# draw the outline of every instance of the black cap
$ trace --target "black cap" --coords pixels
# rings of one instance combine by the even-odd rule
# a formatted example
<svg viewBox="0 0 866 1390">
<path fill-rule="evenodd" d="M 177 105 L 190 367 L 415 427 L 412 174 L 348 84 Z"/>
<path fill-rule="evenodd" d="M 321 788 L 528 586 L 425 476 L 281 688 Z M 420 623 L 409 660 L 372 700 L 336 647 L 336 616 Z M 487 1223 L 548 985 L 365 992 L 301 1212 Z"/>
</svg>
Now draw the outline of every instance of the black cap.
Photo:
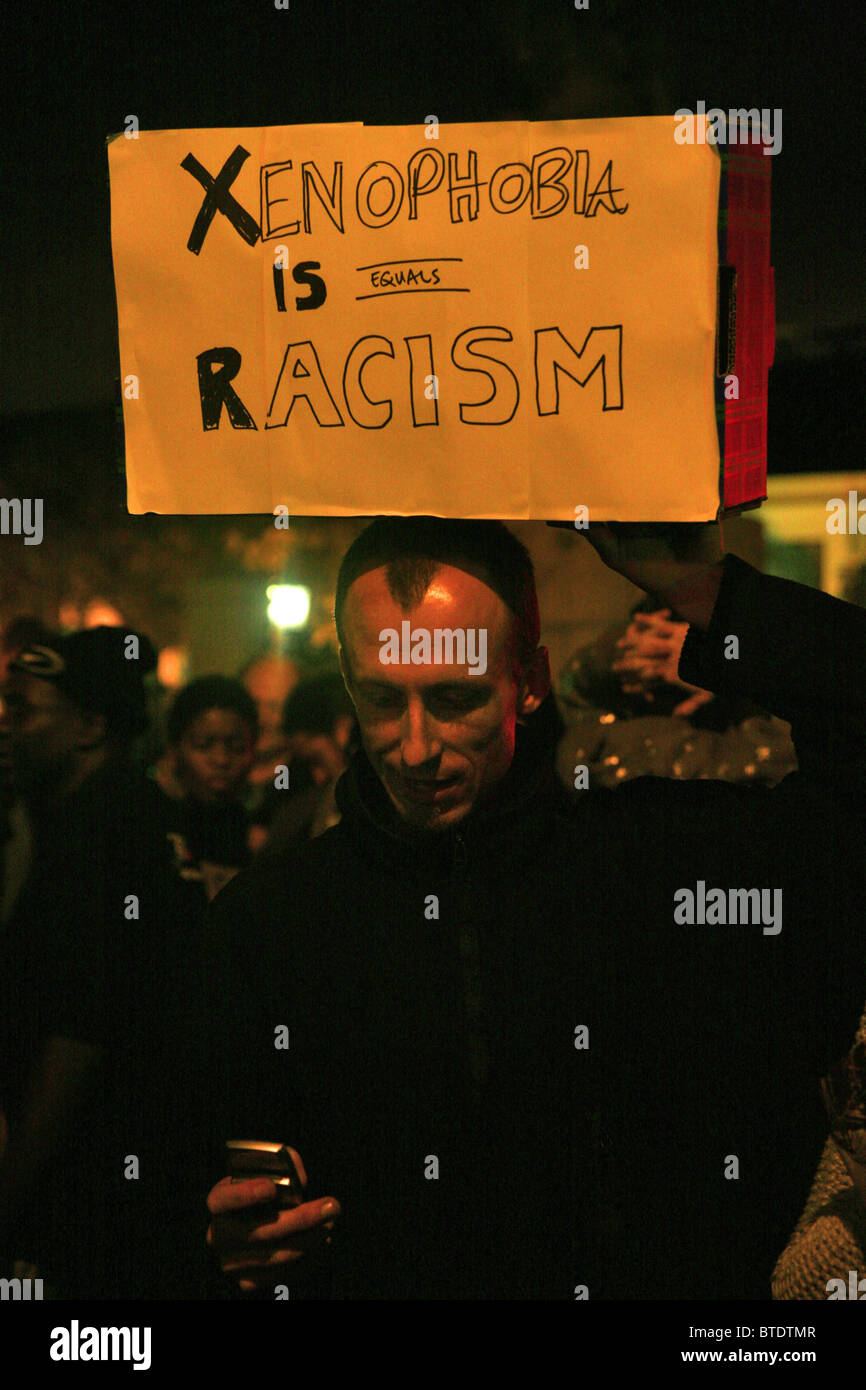
<svg viewBox="0 0 866 1390">
<path fill-rule="evenodd" d="M 145 635 L 122 627 L 99 626 L 26 648 L 10 664 L 10 668 L 53 683 L 70 701 L 85 712 L 103 714 L 110 732 L 130 738 L 147 729 L 145 677 L 156 669 L 157 657 L 154 647 Z"/>
</svg>

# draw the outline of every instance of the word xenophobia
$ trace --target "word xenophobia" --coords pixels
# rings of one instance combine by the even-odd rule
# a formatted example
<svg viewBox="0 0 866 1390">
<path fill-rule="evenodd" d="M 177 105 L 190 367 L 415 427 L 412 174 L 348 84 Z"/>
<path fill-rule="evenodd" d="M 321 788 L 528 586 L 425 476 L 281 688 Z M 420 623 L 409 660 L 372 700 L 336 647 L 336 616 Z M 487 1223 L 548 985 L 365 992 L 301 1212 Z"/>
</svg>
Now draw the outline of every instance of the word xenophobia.
<svg viewBox="0 0 866 1390">
<path fill-rule="evenodd" d="M 591 177 L 589 150 L 569 150 L 561 145 L 534 154 L 530 163 L 512 160 L 491 171 L 489 179 L 479 179 L 478 152 L 470 149 L 463 157 L 428 147 L 411 154 L 404 173 L 389 161 L 377 160 L 368 165 L 357 178 L 350 196 L 359 224 L 377 230 L 392 224 L 401 212 L 410 222 L 418 219 L 421 200 L 443 190 L 452 224 L 478 219 L 484 189 L 486 203 L 497 214 L 510 214 L 528 205 L 531 218 L 550 218 L 570 207 L 574 215 L 593 219 L 600 209 L 622 216 L 628 209 L 628 203 L 617 199 L 625 190 L 615 186 L 612 159 Z M 187 247 L 197 255 L 215 211 L 221 211 L 248 244 L 300 234 L 313 232 L 312 201 L 314 195 L 325 216 L 340 233 L 346 232 L 346 203 L 343 161 L 333 161 L 328 178 L 312 160 L 302 162 L 297 171 L 291 159 L 260 166 L 260 221 L 239 204 L 229 189 L 250 153 L 239 144 L 214 178 L 190 152 L 180 164 L 207 192 Z M 301 216 L 284 212 L 286 206 Z"/>
</svg>

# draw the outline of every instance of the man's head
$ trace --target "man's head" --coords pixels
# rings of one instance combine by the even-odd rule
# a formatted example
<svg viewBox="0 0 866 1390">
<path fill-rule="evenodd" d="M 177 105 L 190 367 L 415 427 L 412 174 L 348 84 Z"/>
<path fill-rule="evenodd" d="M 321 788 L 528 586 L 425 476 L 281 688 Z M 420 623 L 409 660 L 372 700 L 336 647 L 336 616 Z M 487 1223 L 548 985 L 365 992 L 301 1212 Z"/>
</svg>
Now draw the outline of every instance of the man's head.
<svg viewBox="0 0 866 1390">
<path fill-rule="evenodd" d="M 532 563 L 527 551 L 500 522 L 415 518 L 378 518 L 357 538 L 344 557 L 338 578 L 335 611 L 343 675 L 356 708 L 363 746 L 393 805 L 405 821 L 432 830 L 443 830 L 462 820 L 505 777 L 513 758 L 517 723 L 532 715 L 550 690 L 547 650 L 538 647 L 539 618 Z M 469 660 L 473 633 L 476 653 L 483 632 L 486 648 L 485 670 Z M 385 642 L 386 633 L 401 635 L 399 657 Z"/>
<path fill-rule="evenodd" d="M 148 727 L 144 678 L 156 668 L 156 653 L 146 636 L 120 628 L 98 627 L 64 637 L 51 637 L 22 651 L 11 661 L 3 692 L 3 727 L 10 740 L 16 785 L 24 792 L 38 794 L 47 791 L 63 796 L 124 749 Z"/>
<path fill-rule="evenodd" d="M 6 679 L 11 662 L 23 651 L 33 646 L 52 642 L 56 634 L 38 618 L 26 615 L 21 615 L 9 621 L 0 635 L 0 682 Z"/>
</svg>

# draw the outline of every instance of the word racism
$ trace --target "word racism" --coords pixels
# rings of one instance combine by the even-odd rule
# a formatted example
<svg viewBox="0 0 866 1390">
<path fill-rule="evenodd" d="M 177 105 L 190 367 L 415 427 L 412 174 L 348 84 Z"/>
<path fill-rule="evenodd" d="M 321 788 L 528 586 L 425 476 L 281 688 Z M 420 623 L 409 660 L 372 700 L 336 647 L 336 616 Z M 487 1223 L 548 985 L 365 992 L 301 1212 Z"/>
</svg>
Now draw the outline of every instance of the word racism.
<svg viewBox="0 0 866 1390">
<path fill-rule="evenodd" d="M 625 190 L 614 185 L 613 160 L 591 181 L 589 151 L 555 147 L 533 155 L 530 165 L 519 161 L 502 164 L 486 179 L 479 179 L 477 151 L 468 150 L 462 162 L 455 152 L 447 156 L 447 183 L 440 196 L 447 194 L 449 219 L 454 224 L 478 219 L 483 188 L 491 210 L 501 215 L 510 214 L 528 204 L 531 218 L 552 218 L 569 207 L 575 216 L 594 218 L 601 209 L 618 216 L 627 212 L 628 203 L 616 200 Z M 214 178 L 190 152 L 180 164 L 207 192 L 187 243 L 192 254 L 198 254 L 215 212 L 220 210 L 247 244 L 300 234 L 302 217 L 304 233 L 312 233 L 312 194 L 316 198 L 324 216 L 342 234 L 346 234 L 343 161 L 333 161 L 329 180 L 312 160 L 302 162 L 296 174 L 291 160 L 260 166 L 260 192 L 259 223 L 229 190 L 250 153 L 239 144 Z M 393 223 L 405 206 L 404 217 L 410 222 L 418 220 L 420 200 L 437 192 L 445 181 L 446 158 L 439 150 L 428 147 L 415 152 L 408 160 L 405 177 L 392 162 L 374 160 L 357 178 L 351 198 L 359 224 L 377 231 Z M 292 203 L 299 181 L 301 218 L 272 211 Z"/>
<path fill-rule="evenodd" d="M 468 664 L 470 676 L 485 674 L 487 667 L 487 629 L 434 629 L 432 633 L 424 629 L 411 629 L 410 621 L 402 621 L 400 634 L 394 629 L 382 629 L 378 635 L 381 644 L 379 657 L 381 664 L 408 665 L 446 664 L 463 666 Z"/>
<path fill-rule="evenodd" d="M 674 913 L 674 921 L 679 924 L 705 924 L 714 925 L 763 924 L 763 935 L 777 935 L 782 929 L 782 889 L 729 889 L 727 895 L 724 889 L 714 888 L 706 892 L 705 881 L 699 880 L 695 892 L 689 889 L 678 889 L 673 896 L 677 906 Z M 773 911 L 770 910 L 771 894 Z"/>
<path fill-rule="evenodd" d="M 560 371 L 582 388 L 596 378 L 594 397 L 604 411 L 623 410 L 622 356 L 624 331 L 621 324 L 592 327 L 577 349 L 556 326 L 534 330 L 535 410 L 540 417 L 560 414 Z M 513 342 L 511 331 L 501 326 L 477 326 L 462 331 L 451 344 L 450 359 L 459 371 L 482 375 L 490 385 L 490 394 L 479 402 L 458 401 L 459 419 L 465 425 L 505 425 L 515 416 L 521 398 L 521 383 L 510 365 L 492 351 L 482 351 L 478 344 Z M 343 427 L 346 423 L 323 372 L 315 345 L 309 339 L 288 344 L 264 421 L 266 430 L 286 427 L 297 400 L 302 399 L 321 428 Z M 216 347 L 196 356 L 203 430 L 218 430 L 224 408 L 233 429 L 258 429 L 253 417 L 232 383 L 241 370 L 242 358 L 236 347 Z M 389 357 L 394 363 L 389 376 L 398 381 L 405 380 L 405 365 L 398 365 L 394 342 L 385 336 L 373 334 L 360 338 L 348 352 L 342 374 L 342 393 L 348 418 L 361 429 L 381 429 L 391 421 L 394 411 L 392 398 L 371 399 L 362 380 L 363 369 L 372 357 Z M 408 400 L 413 428 L 439 425 L 439 388 L 431 335 L 423 334 L 403 338 L 409 370 Z"/>
<path fill-rule="evenodd" d="M 133 1370 L 148 1370 L 151 1365 L 151 1327 L 100 1327 L 88 1326 L 80 1327 L 77 1319 L 73 1319 L 69 1327 L 58 1326 L 51 1330 L 50 1358 L 56 1361 L 133 1361 Z"/>
</svg>

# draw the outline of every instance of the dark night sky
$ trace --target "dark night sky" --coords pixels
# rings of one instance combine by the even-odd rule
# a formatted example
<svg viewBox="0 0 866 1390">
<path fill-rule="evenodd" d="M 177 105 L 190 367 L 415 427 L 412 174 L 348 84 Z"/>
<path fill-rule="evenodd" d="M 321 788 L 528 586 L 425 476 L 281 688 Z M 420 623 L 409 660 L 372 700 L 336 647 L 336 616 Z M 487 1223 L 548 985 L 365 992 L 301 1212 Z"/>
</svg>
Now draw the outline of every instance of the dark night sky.
<svg viewBox="0 0 866 1390">
<path fill-rule="evenodd" d="M 4 9 L 1 39 L 7 75 L 2 87 L 3 295 L 0 415 L 110 403 L 117 369 L 115 309 L 109 243 L 106 137 L 136 113 L 142 129 L 352 120 L 418 124 L 432 111 L 443 121 L 670 113 L 703 99 L 709 106 L 782 108 L 783 149 L 773 162 L 773 244 L 780 336 L 802 341 L 827 328 L 865 329 L 866 301 L 862 271 L 864 23 L 860 6 L 658 3 L 590 0 L 590 11 L 576 11 L 571 0 L 402 4 L 291 0 L 289 11 L 276 10 L 272 0 L 178 0 L 109 5 L 97 1 L 84 7 L 50 4 Z"/>
</svg>

